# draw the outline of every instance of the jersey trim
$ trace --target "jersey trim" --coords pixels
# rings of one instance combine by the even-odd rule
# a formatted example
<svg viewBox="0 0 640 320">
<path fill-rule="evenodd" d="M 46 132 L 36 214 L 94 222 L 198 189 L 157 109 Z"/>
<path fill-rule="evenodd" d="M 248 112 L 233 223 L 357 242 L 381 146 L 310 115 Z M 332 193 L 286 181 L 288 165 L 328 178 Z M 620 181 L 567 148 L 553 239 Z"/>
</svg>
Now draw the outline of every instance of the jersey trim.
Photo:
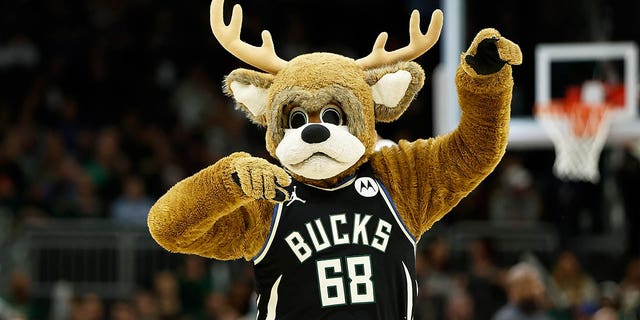
<svg viewBox="0 0 640 320">
<path fill-rule="evenodd" d="M 258 307 L 256 311 L 256 320 L 259 319 L 260 319 L 260 307 L 259 309 L 260 304 L 261 294 L 259 294 L 257 295 L 256 304 Z"/>
<path fill-rule="evenodd" d="M 280 219 L 282 211 L 282 204 L 279 203 L 275 205 L 269 233 L 265 242 L 263 246 L 253 260 L 254 264 L 258 264 L 266 255 L 276 234 Z"/>
<path fill-rule="evenodd" d="M 281 279 L 283 275 L 280 275 L 274 283 L 270 293 L 269 300 L 267 306 L 267 311 L 265 320 L 272 320 L 276 319 L 277 313 L 276 313 L 278 301 L 278 290 Z"/>
<path fill-rule="evenodd" d="M 403 260 L 402 263 L 404 270 L 406 281 L 407 296 L 406 315 L 405 319 L 412 319 L 413 303 L 414 293 L 411 276 Z"/>
<path fill-rule="evenodd" d="M 386 203 L 393 215 L 397 222 L 400 226 L 403 232 L 412 244 L 414 248 L 414 252 L 415 252 L 417 240 L 411 233 L 408 229 L 406 225 L 400 216 L 397 209 L 395 205 L 383 184 L 376 180 L 376 182 L 380 188 L 383 192 L 381 193 Z"/>
</svg>

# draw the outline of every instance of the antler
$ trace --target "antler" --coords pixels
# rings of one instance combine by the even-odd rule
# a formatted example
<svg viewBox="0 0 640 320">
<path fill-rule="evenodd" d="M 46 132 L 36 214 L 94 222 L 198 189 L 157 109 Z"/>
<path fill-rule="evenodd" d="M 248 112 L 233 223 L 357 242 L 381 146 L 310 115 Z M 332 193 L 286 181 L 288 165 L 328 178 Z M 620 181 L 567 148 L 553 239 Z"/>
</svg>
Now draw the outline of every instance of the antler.
<svg viewBox="0 0 640 320">
<path fill-rule="evenodd" d="M 440 35 L 443 22 L 443 12 L 437 8 L 432 14 L 431 20 L 426 34 L 422 34 L 420 27 L 420 15 L 418 10 L 414 10 L 411 15 L 410 22 L 410 43 L 405 47 L 389 52 L 384 49 L 388 36 L 386 32 L 382 32 L 377 38 L 370 54 L 363 58 L 356 60 L 356 63 L 363 68 L 369 68 L 401 61 L 410 61 L 419 57 L 431 48 L 437 41 Z"/>
<path fill-rule="evenodd" d="M 210 24 L 214 35 L 221 45 L 229 52 L 241 60 L 255 67 L 270 73 L 275 74 L 286 66 L 288 62 L 278 57 L 275 51 L 271 35 L 266 29 L 262 33 L 262 45 L 258 47 L 251 45 L 240 40 L 240 35 L 242 24 L 242 7 L 237 3 L 233 8 L 230 24 L 228 26 L 224 23 L 223 14 L 224 0 L 212 0 L 210 11 Z"/>
</svg>

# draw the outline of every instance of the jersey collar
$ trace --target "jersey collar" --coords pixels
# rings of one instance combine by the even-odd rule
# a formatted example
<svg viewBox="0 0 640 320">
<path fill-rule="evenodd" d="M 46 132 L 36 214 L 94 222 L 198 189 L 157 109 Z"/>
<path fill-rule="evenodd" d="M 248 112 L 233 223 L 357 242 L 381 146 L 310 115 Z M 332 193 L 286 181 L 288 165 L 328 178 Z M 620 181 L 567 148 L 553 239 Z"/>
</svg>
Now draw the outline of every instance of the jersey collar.
<svg viewBox="0 0 640 320">
<path fill-rule="evenodd" d="M 337 184 L 333 187 L 329 188 L 325 188 L 305 183 L 307 185 L 314 188 L 326 191 L 333 191 L 341 189 L 350 185 L 356 180 L 357 176 L 357 175 L 354 174 L 346 178 Z"/>
</svg>

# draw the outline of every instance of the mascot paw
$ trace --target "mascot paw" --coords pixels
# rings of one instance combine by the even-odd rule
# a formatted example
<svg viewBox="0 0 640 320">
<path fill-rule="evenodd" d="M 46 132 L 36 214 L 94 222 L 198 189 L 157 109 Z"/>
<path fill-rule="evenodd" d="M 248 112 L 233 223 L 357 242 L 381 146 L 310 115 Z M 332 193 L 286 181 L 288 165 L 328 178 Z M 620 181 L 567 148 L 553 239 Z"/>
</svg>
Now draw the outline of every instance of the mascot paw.
<svg viewBox="0 0 640 320">
<path fill-rule="evenodd" d="M 233 165 L 235 170 L 232 174 L 232 178 L 241 188 L 246 195 L 256 199 L 264 199 L 272 201 L 281 202 L 287 200 L 289 196 L 288 191 L 284 188 L 291 184 L 291 178 L 282 168 L 275 165 L 262 158 L 252 157 L 244 157 L 234 160 Z"/>
<path fill-rule="evenodd" d="M 500 35 L 499 31 L 489 28 L 482 30 L 477 34 L 469 48 L 463 55 L 463 65 L 467 73 L 471 75 L 487 75 L 495 73 L 501 70 L 505 64 L 512 65 L 519 65 L 522 61 L 522 54 L 518 45 Z"/>
</svg>

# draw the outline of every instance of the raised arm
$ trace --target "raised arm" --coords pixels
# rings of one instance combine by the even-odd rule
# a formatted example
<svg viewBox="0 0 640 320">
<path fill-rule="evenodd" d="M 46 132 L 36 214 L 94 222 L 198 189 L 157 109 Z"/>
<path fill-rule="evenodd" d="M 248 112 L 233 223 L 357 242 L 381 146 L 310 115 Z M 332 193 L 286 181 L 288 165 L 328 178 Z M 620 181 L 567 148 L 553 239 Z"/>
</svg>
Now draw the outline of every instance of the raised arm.
<svg viewBox="0 0 640 320">
<path fill-rule="evenodd" d="M 453 132 L 439 137 L 411 142 L 401 141 L 398 148 L 388 148 L 375 155 L 372 160 L 374 168 L 384 181 L 394 181 L 395 189 L 389 190 L 403 218 L 414 235 L 418 237 L 446 214 L 463 198 L 494 170 L 505 152 L 507 144 L 513 83 L 511 64 L 519 64 L 522 58 L 519 48 L 516 44 L 503 37 L 494 29 L 484 29 L 477 35 L 467 51 L 463 54 L 456 75 L 456 83 L 462 114 L 459 125 Z"/>
</svg>

